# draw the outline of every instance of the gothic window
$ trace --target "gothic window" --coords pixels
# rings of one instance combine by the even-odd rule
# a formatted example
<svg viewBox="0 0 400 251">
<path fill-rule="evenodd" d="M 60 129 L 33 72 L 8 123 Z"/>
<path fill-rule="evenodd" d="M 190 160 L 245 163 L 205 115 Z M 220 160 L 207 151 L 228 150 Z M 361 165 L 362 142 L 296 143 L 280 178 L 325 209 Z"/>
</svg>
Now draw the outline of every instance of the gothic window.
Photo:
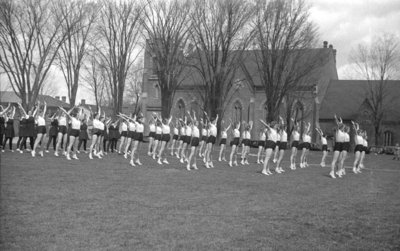
<svg viewBox="0 0 400 251">
<path fill-rule="evenodd" d="M 237 100 L 234 104 L 234 111 L 233 109 L 234 115 L 234 121 L 237 122 L 241 122 L 242 120 L 242 106 L 240 102 L 238 101 Z"/>
<path fill-rule="evenodd" d="M 384 134 L 384 146 L 389 146 L 393 145 L 393 133 L 390 131 L 385 131 Z"/>
<path fill-rule="evenodd" d="M 154 96 L 157 100 L 159 98 L 160 92 L 160 88 L 158 84 L 155 84 L 154 87 L 155 91 L 154 89 Z"/>
<path fill-rule="evenodd" d="M 178 116 L 183 119 L 185 115 L 186 111 L 185 110 L 185 105 L 182 99 L 179 99 L 178 103 L 177 101 Z"/>
</svg>

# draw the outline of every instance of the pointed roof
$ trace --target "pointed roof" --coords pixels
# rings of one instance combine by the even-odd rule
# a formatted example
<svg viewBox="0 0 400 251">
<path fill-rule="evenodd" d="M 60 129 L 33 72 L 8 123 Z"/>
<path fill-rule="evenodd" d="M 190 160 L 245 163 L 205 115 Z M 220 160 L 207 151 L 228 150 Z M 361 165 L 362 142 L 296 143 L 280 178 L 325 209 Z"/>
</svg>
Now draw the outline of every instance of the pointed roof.
<svg viewBox="0 0 400 251">
<path fill-rule="evenodd" d="M 380 81 L 352 80 L 331 80 L 328 87 L 321 104 L 321 107 L 319 115 L 320 119 L 332 119 L 335 113 L 336 114 L 346 120 L 355 119 L 359 116 L 361 111 L 369 102 L 367 98 L 367 91 L 370 85 L 378 85 Z M 384 84 L 387 84 L 388 94 L 384 107 L 387 107 L 389 116 L 387 119 L 390 121 L 400 121 L 400 97 L 400 80 L 389 80 Z"/>
<path fill-rule="evenodd" d="M 48 107 L 56 107 L 60 106 L 65 108 L 69 108 L 67 107 L 71 106 L 67 103 L 52 97 L 48 95 L 38 95 L 38 100 L 42 102 L 45 101 L 46 101 Z M 3 103 L 20 103 L 21 101 L 21 99 L 14 93 L 16 92 L 8 91 L 1 91 L 0 94 L 0 102 Z"/>
</svg>

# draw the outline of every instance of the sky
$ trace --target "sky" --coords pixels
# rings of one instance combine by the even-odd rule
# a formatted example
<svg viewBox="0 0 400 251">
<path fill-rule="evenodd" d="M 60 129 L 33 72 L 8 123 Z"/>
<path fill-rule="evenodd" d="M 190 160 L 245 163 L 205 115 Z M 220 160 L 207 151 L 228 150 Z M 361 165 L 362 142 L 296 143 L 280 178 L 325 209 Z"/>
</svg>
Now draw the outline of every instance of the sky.
<svg viewBox="0 0 400 251">
<path fill-rule="evenodd" d="M 356 48 L 359 43 L 370 43 L 373 37 L 385 33 L 390 33 L 395 34 L 400 40 L 400 0 L 305 0 L 312 5 L 310 12 L 312 21 L 316 23 L 319 28 L 319 34 L 322 47 L 322 41 L 328 41 L 337 51 L 337 67 L 339 79 L 347 79 L 351 74 L 351 67 L 348 61 L 352 48 Z"/>
<path fill-rule="evenodd" d="M 348 79 L 352 74 L 350 65 L 348 61 L 351 50 L 361 43 L 367 43 L 371 41 L 373 37 L 385 33 L 391 33 L 396 35 L 400 40 L 400 0 L 305 0 L 311 5 L 310 14 L 310 18 L 319 28 L 320 47 L 325 40 L 337 50 L 337 67 L 339 79 Z M 57 83 L 58 86 L 52 95 L 67 96 L 65 84 L 62 84 L 64 80 L 61 74 L 53 73 L 51 77 L 53 83 Z M 92 104 L 94 101 L 89 94 L 89 90 L 83 87 L 78 92 L 78 96 L 77 100 L 84 98 Z M 0 79 L 1 89 L 3 90 L 4 83 L 4 79 Z"/>
</svg>

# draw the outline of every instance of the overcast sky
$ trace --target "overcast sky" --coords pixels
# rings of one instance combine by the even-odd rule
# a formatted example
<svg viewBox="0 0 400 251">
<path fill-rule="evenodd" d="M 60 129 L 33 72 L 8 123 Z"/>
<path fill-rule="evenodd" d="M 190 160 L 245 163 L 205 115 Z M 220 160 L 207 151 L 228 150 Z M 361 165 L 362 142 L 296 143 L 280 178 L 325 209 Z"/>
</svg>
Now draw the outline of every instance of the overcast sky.
<svg viewBox="0 0 400 251">
<path fill-rule="evenodd" d="M 321 41 L 328 41 L 337 51 L 337 67 L 339 75 L 339 79 L 346 79 L 348 72 L 348 59 L 351 49 L 356 47 L 359 43 L 370 42 L 374 36 L 385 32 L 396 34 L 400 39 L 400 0 L 307 0 L 312 4 L 311 13 L 312 20 L 318 25 Z"/>
<path fill-rule="evenodd" d="M 322 41 L 328 41 L 337 51 L 337 67 L 339 75 L 339 79 L 347 79 L 349 74 L 348 59 L 351 49 L 356 47 L 359 43 L 368 42 L 376 35 L 384 33 L 393 33 L 400 39 L 400 0 L 305 0 L 312 5 L 311 12 L 311 18 L 319 28 L 320 42 L 320 46 L 322 46 Z M 67 96 L 64 84 L 60 84 L 64 81 L 62 75 L 53 74 L 52 78 L 54 82 L 57 82 L 59 87 L 56 95 Z M 93 98 L 87 97 L 88 90 L 82 87 L 78 92 L 78 100 L 85 97 L 89 102 L 93 102 Z"/>
</svg>

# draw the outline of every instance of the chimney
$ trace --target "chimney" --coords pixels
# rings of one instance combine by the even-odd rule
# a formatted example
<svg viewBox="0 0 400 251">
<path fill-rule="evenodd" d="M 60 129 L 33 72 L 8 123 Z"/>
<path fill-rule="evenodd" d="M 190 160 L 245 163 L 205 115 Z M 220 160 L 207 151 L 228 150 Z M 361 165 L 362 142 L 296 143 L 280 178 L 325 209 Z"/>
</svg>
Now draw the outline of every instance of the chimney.
<svg viewBox="0 0 400 251">
<path fill-rule="evenodd" d="M 333 45 L 331 43 L 329 46 L 330 49 L 333 49 Z"/>
<path fill-rule="evenodd" d="M 85 99 L 81 99 L 81 105 L 85 105 L 86 104 Z"/>
<path fill-rule="evenodd" d="M 333 51 L 334 60 L 336 64 L 336 55 L 337 51 L 335 48 Z"/>
<path fill-rule="evenodd" d="M 66 104 L 66 96 L 62 96 L 61 98 L 62 102 L 65 102 Z"/>
<path fill-rule="evenodd" d="M 327 48 L 328 44 L 328 42 L 327 41 L 323 41 L 323 48 Z"/>
<path fill-rule="evenodd" d="M 55 99 L 60 100 L 60 96 L 55 96 Z"/>
</svg>

